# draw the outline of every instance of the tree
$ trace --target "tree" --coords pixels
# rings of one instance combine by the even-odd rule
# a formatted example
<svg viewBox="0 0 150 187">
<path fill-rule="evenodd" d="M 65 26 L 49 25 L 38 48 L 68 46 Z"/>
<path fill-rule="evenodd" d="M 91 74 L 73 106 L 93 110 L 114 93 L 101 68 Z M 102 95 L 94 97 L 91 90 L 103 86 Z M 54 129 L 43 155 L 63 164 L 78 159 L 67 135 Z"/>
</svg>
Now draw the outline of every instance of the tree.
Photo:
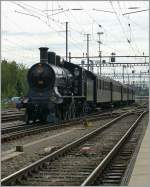
<svg viewBox="0 0 150 187">
<path fill-rule="evenodd" d="M 17 96 L 21 96 L 23 92 L 22 84 L 21 83 L 19 79 L 16 84 L 16 88 L 15 86 L 17 92 Z"/>
<path fill-rule="evenodd" d="M 28 90 L 28 86 L 26 76 L 27 78 L 27 73 L 28 69 L 22 64 L 17 64 L 15 61 L 9 62 L 5 60 L 4 59 L 1 63 L 1 94 L 2 98 L 3 98 L 9 97 L 16 96 L 26 95 Z"/>
</svg>

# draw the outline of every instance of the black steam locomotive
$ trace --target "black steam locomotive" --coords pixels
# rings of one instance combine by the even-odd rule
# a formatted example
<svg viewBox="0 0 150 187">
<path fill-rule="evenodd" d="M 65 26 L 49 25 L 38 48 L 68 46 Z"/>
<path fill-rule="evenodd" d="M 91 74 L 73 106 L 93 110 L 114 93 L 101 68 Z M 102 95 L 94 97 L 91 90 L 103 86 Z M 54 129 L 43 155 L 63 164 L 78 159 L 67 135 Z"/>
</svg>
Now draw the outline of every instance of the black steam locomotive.
<svg viewBox="0 0 150 187">
<path fill-rule="evenodd" d="M 134 102 L 134 90 L 130 87 L 108 78 L 101 77 L 75 64 L 65 61 L 61 61 L 61 58 L 53 52 L 49 52 L 47 47 L 40 48 L 40 63 L 37 63 L 29 69 L 27 77 L 29 86 L 28 101 L 26 108 L 26 122 L 28 123 L 31 121 L 36 122 L 34 121 L 39 120 L 42 122 L 56 122 L 60 120 L 64 120 L 73 118 L 81 116 L 86 114 L 92 111 L 98 107 L 103 107 L 112 105 L 119 105 Z"/>
</svg>

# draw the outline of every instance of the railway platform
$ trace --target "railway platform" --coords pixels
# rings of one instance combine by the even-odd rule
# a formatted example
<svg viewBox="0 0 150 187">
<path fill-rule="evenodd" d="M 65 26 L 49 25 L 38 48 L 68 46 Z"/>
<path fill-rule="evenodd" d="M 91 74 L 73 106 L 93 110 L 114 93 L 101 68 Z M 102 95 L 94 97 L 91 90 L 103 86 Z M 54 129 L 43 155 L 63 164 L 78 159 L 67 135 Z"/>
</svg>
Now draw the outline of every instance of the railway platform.
<svg viewBox="0 0 150 187">
<path fill-rule="evenodd" d="M 131 177 L 128 185 L 131 186 L 149 186 L 150 182 L 150 129 L 149 124 L 148 126 L 145 133 L 144 137 L 142 141 L 138 155 L 133 169 L 132 175 Z"/>
</svg>

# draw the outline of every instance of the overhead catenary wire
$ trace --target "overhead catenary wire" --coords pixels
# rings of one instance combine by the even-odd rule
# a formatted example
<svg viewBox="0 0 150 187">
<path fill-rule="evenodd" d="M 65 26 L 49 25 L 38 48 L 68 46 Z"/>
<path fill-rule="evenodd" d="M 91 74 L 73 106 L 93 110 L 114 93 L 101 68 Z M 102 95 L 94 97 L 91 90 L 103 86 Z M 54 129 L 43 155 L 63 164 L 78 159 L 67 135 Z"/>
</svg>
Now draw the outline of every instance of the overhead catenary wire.
<svg viewBox="0 0 150 187">
<path fill-rule="evenodd" d="M 111 0 L 109 1 L 111 5 L 114 12 L 115 12 L 116 18 L 117 19 L 122 30 L 122 31 L 127 43 L 129 44 L 129 46 L 135 55 L 136 57 L 136 54 L 134 48 L 132 46 L 130 41 L 126 35 L 126 33 L 120 19 L 115 9 Z"/>
<path fill-rule="evenodd" d="M 59 24 L 56 25 L 55 30 L 58 28 L 57 25 L 59 25 L 64 28 L 63 25 L 64 27 L 64 23 L 60 23 L 60 19 L 55 19 L 55 16 L 52 18 L 54 23 L 55 21 Z M 53 25 L 54 24 L 50 23 L 48 23 L 48 19 L 47 21 L 46 18 L 46 12 L 45 14 L 41 13 L 43 14 L 39 17 L 42 19 L 42 17 L 45 22 L 46 20 L 47 22 L 47 23 L 44 23 L 50 25 L 51 24 L 53 27 Z M 40 14 L 43 10 L 42 9 L 38 9 L 38 11 L 35 7 L 35 10 L 33 6 L 32 9 L 34 9 L 36 12 L 36 14 L 34 15 L 39 16 L 37 15 L 39 11 Z M 80 34 L 80 30 L 78 33 L 78 30 L 73 28 L 72 26 L 72 24 L 68 25 L 70 26 L 71 30 L 74 29 L 75 32 L 79 34 Z M 79 48 L 80 43 L 77 43 L 77 41 L 75 41 L 77 46 L 76 47 L 78 46 Z M 71 19 L 73 16 L 69 16 L 68 13 L 70 14 L 68 10 L 67 17 L 68 15 Z M 98 21 L 94 18 L 93 19 L 95 19 L 96 23 Z M 94 32 L 92 36 L 93 36 L 94 39 Z M 61 35 L 63 34 L 58 34 L 58 33 L 56 34 Z M 109 46 L 109 42 L 107 45 Z M 29 7 L 30 5 L 28 7 L 30 8 L 32 7 Z M 28 11 L 27 8 L 26 11 Z M 52 28 L 51 28 L 52 30 L 54 29 Z M 58 32 L 60 31 L 55 31 L 57 32 Z M 30 12 L 31 14 L 31 9 Z M 22 8 L 21 6 L 20 8 Z M 38 17 L 37 19 L 39 19 Z M 92 21 L 93 24 L 93 20 Z M 61 17 L 61 14 L 60 15 Z M 130 33 L 131 35 L 131 32 Z M 132 42 L 133 44 L 133 41 Z"/>
<path fill-rule="evenodd" d="M 32 7 L 32 10 L 33 8 L 35 13 L 36 12 L 39 11 L 37 12 L 41 11 L 43 11 L 32 6 L 30 6 L 28 5 L 30 8 Z M 39 20 L 43 21 L 42 19 L 38 17 Z M 56 21 L 56 20 L 53 19 L 53 18 L 50 20 L 55 21 Z M 57 21 L 59 24 L 63 24 L 61 23 L 57 20 Z M 42 12 L 42 16 L 46 16 L 43 14 Z M 45 24 L 46 24 L 48 23 L 44 21 Z M 26 6 L 25 9 L 27 9 Z M 33 13 L 32 16 L 34 16 Z M 56 29 L 55 31 L 57 32 Z M 30 9 L 30 11 L 31 11 L 31 10 Z M 41 16 L 41 13 L 40 14 Z M 39 15 L 39 14 L 38 13 L 38 15 Z M 36 18 L 36 15 L 35 16 Z M 49 26 L 50 26 L 50 25 L 49 24 Z M 36 11 L 35 11 L 35 10 L 36 10 Z"/>
<path fill-rule="evenodd" d="M 71 27 L 71 29 L 75 31 L 76 32 L 77 32 L 82 35 L 85 35 L 86 31 L 87 30 L 84 30 L 83 26 L 80 24 L 79 23 L 76 18 L 73 14 L 72 11 L 71 12 L 69 8 L 69 12 L 70 14 L 73 18 L 74 19 L 77 26 L 81 28 L 79 29 L 83 30 L 81 32 L 76 30 L 75 29 Z M 86 44 L 82 43 L 83 53 L 85 51 L 84 47 L 85 45 Z M 57 1 L 59 8 L 62 8 L 58 2 L 59 1 Z M 65 16 L 68 17 L 66 14 L 65 12 Z M 80 10 L 83 10 L 81 7 Z M 73 10 L 74 10 L 74 9 L 73 8 Z"/>
<path fill-rule="evenodd" d="M 84 30 L 82 34 L 82 30 L 81 32 L 71 27 L 69 23 L 69 25 L 70 29 L 81 35 L 85 33 L 85 32 Z M 69 9 L 69 12 L 73 17 L 75 19 L 75 23 L 79 26 L 80 26 L 76 19 L 74 17 L 71 11 Z M 58 1 L 57 0 L 58 7 L 61 8 L 62 8 Z M 84 48 L 83 50 L 84 47 L 84 44 L 82 44 L 82 51 L 84 52 Z M 65 16 L 67 19 L 68 21 L 68 17 L 64 11 Z M 71 20 L 70 19 L 70 21 L 71 21 Z M 82 29 L 82 28 L 81 27 L 81 29 Z M 82 43 L 82 42 L 81 41 L 81 43 Z"/>
<path fill-rule="evenodd" d="M 80 49 L 80 47 L 75 43 L 71 41 L 70 41 L 72 44 L 73 45 L 77 48 Z M 57 26 L 59 23 L 62 27 L 62 24 L 64 27 L 64 23 L 61 22 L 57 20 L 57 24 L 58 22 Z M 49 17 L 47 18 L 50 18 L 54 23 L 56 20 Z M 60 31 L 57 31 L 53 28 L 56 32 L 58 32 L 57 34 L 60 35 L 58 34 L 59 32 Z M 61 35 L 60 33 L 61 37 L 63 36 Z M 52 26 L 51 25 L 51 27 L 52 27 Z M 75 42 L 76 42 L 76 41 L 75 40 Z"/>
<path fill-rule="evenodd" d="M 146 10 L 135 11 L 131 12 L 123 13 L 123 15 L 131 14 L 136 13 L 147 11 L 150 9 L 146 9 Z"/>
<path fill-rule="evenodd" d="M 58 32 L 60 31 L 57 31 L 54 29 L 55 28 L 50 25 L 48 25 L 47 21 L 44 21 L 41 17 L 34 14 L 31 14 L 23 13 L 21 14 L 26 14 L 26 15 L 34 17 L 38 19 L 44 23 L 49 27 L 51 27 L 51 29 L 53 29 L 59 36 L 65 38 Z M 81 48 L 73 42 L 71 41 L 70 41 L 72 44 L 73 45 L 79 49 Z M 46 17 L 46 15 L 42 13 L 41 15 L 45 17 Z M 35 9 L 39 10 L 37 11 L 43 11 L 36 8 Z M 51 20 L 55 22 L 55 20 L 50 18 Z M 60 25 L 61 23 L 61 26 L 64 24 L 59 22 Z M 34 8 L 33 6 L 31 7 Z M 22 12 L 17 12 L 20 13 Z M 35 12 L 37 12 L 36 10 Z M 18 4 L 17 3 L 17 5 L 18 5 Z M 39 14 L 38 13 L 38 15 L 39 15 Z"/>
<path fill-rule="evenodd" d="M 25 29 L 21 28 L 21 26 L 17 24 L 14 20 L 7 16 L 6 15 L 7 19 L 11 22 L 8 24 L 13 23 L 11 24 L 15 25 L 16 28 L 23 32 L 23 35 L 20 40 L 20 37 L 18 38 L 15 38 L 15 41 L 17 39 L 18 42 L 19 40 L 19 44 L 23 44 L 27 41 L 25 37 L 24 39 L 24 30 Z M 38 40 L 39 42 L 39 44 L 44 41 L 42 40 L 39 40 L 40 39 L 41 39 L 41 33 L 40 35 L 37 33 L 34 34 L 33 32 L 34 37 L 38 38 L 37 39 L 37 40 L 34 40 L 37 41 Z M 10 34 L 12 34 L 8 32 L 8 36 Z M 16 33 L 16 37 L 18 34 L 20 33 Z M 9 40 L 7 35 L 6 38 L 7 39 Z M 32 48 L 29 48 L 29 52 L 31 49 Z M 34 48 L 31 50 L 36 50 Z M 3 40 L 3 36 L 2 34 L 2 38 Z"/>
<path fill-rule="evenodd" d="M 131 24 L 128 19 L 128 25 L 130 33 L 130 42 L 134 43 L 133 42 L 133 37 L 134 39 L 133 33 L 131 29 Z M 117 1 L 118 5 L 122 15 L 123 15 L 123 12 L 120 4 L 119 1 Z M 136 49 L 138 53 L 141 53 L 139 49 L 139 48 L 135 42 L 134 42 Z M 131 39 L 131 37 L 132 37 L 132 38 Z"/>
<path fill-rule="evenodd" d="M 34 50 L 32 48 L 28 48 L 18 44 L 18 43 L 15 42 L 8 39 L 4 39 L 5 41 L 11 43 L 20 47 L 24 49 L 29 51 Z"/>
<path fill-rule="evenodd" d="M 124 16 L 125 19 L 130 20 L 130 22 L 131 22 L 136 26 L 142 30 L 143 32 L 147 32 L 148 35 L 149 33 L 148 29 L 145 28 L 140 25 L 134 21 L 129 17 L 129 14 L 128 16 Z"/>
<path fill-rule="evenodd" d="M 85 14 L 87 14 L 90 19 L 94 22 L 95 22 L 97 26 L 98 26 L 102 29 L 106 36 L 109 35 L 114 38 L 118 40 L 118 37 L 109 32 L 106 28 L 99 23 L 96 19 L 91 16 L 91 14 L 90 14 L 85 10 L 84 9 Z M 120 51 L 117 49 L 115 49 L 115 51 Z M 78 3 L 80 4 L 82 3 Z M 82 6 L 83 5 L 81 5 L 81 6 Z M 95 33 L 95 35 L 96 35 L 96 34 Z M 93 38 L 94 38 L 94 37 L 93 36 Z M 96 40 L 95 39 L 95 41 L 96 41 Z M 110 46 L 110 48 L 111 48 L 111 47 Z"/>
<path fill-rule="evenodd" d="M 81 25 L 73 14 L 71 10 L 69 8 L 69 12 L 71 16 L 72 16 L 75 21 L 74 23 L 78 26 L 80 26 L 80 29 L 83 31 L 79 31 L 79 33 L 84 34 L 87 32 L 83 29 L 82 25 Z M 59 3 L 57 0 L 57 3 L 59 8 L 63 8 Z M 66 14 L 65 12 L 65 16 L 70 19 L 70 17 L 66 15 Z M 76 9 L 71 9 L 74 10 Z"/>
</svg>

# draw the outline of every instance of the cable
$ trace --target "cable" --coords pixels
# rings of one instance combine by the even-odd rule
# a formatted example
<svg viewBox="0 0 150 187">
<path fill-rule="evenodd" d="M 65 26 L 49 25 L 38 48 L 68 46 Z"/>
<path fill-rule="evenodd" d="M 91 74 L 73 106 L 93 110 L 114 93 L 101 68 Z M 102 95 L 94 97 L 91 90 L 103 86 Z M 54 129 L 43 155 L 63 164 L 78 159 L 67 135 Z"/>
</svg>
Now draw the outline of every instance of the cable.
<svg viewBox="0 0 150 187">
<path fill-rule="evenodd" d="M 86 33 L 84 29 L 80 27 L 82 27 L 81 23 L 80 25 L 77 20 L 74 16 L 70 10 L 69 8 L 69 13 L 71 14 L 75 21 L 76 25 L 78 25 L 81 29 L 83 33 Z M 57 3 L 59 8 L 64 8 L 62 7 L 61 6 L 57 0 Z M 69 17 L 65 14 L 65 15 L 67 18 Z M 80 31 L 79 30 L 79 32 L 80 32 Z"/>
<path fill-rule="evenodd" d="M 63 9 L 59 4 L 57 1 L 58 7 Z M 68 20 L 68 15 L 67 17 L 66 12 L 64 12 L 65 16 L 65 18 L 66 16 Z M 77 40 L 76 41 L 72 38 L 73 42 L 74 40 L 76 44 Z M 76 46 L 82 51 L 77 44 Z M 69 26 L 71 29 L 70 25 L 69 23 Z M 74 31 L 77 32 L 79 31 Z M 69 9 L 69 11 L 70 11 L 70 10 Z"/>
<path fill-rule="evenodd" d="M 19 44 L 12 41 L 8 39 L 3 39 L 8 42 L 16 45 L 24 49 L 30 51 L 34 49 L 24 47 L 20 45 Z"/>
<path fill-rule="evenodd" d="M 88 32 L 84 30 L 83 27 L 81 28 L 81 24 L 79 24 L 77 20 L 74 16 L 72 12 L 69 10 L 69 12 L 75 21 L 77 26 L 78 25 L 81 29 L 82 30 L 81 32 L 76 30 L 72 28 L 75 32 L 77 32 L 82 35 L 83 35 Z M 85 51 L 84 47 L 85 45 L 83 42 L 82 47 L 83 53 Z M 57 1 L 59 8 L 62 8 L 59 4 Z M 65 16 L 67 17 L 66 13 Z"/>
<path fill-rule="evenodd" d="M 130 42 L 131 40 L 131 33 L 132 35 L 132 44 L 133 42 L 133 36 L 134 38 L 133 33 L 131 29 L 131 24 L 130 24 L 128 19 L 128 24 L 130 32 Z M 123 12 L 119 2 L 117 0 L 118 5 L 122 15 L 123 15 Z M 135 42 L 134 41 L 135 45 L 135 46 L 137 49 L 138 55 L 140 52 L 139 48 Z"/>
<path fill-rule="evenodd" d="M 113 35 L 113 38 L 117 39 L 119 38 L 108 31 L 107 30 L 106 28 L 105 28 L 96 21 L 86 10 L 84 11 L 92 21 L 96 23 L 96 25 L 97 25 L 101 28 L 102 28 L 106 35 L 106 36 L 109 35 L 112 37 Z M 115 49 L 115 51 L 120 51 L 116 49 Z M 97 42 L 96 39 L 95 41 Z M 80 4 L 81 4 L 81 3 L 80 2 Z M 94 38 L 94 37 L 93 36 L 93 38 Z M 111 48 L 111 47 L 110 46 L 110 48 Z"/>
<path fill-rule="evenodd" d="M 42 20 L 41 17 L 37 16 L 34 14 L 30 14 L 24 13 L 17 11 L 19 13 L 23 14 L 34 17 L 38 19 L 44 23 L 49 27 L 50 27 L 59 35 L 64 38 L 61 34 L 58 34 L 58 30 L 57 32 L 52 26 L 48 25 L 46 21 Z M 78 48 L 80 49 L 78 45 L 77 47 L 76 43 L 75 45 L 74 42 L 72 42 L 73 44 L 74 45 Z M 46 16 L 42 14 L 42 16 L 46 17 Z M 52 19 L 50 20 L 54 21 L 56 20 Z M 63 25 L 62 24 L 62 23 L 59 22 L 59 24 Z M 40 11 L 42 11 L 41 9 Z M 36 10 L 35 12 L 37 12 Z M 18 4 L 17 3 L 17 5 L 18 5 Z M 33 7 L 32 6 L 32 8 L 33 8 Z M 36 8 L 35 7 L 35 9 L 36 9 Z M 39 11 L 39 10 L 38 9 L 38 11 Z"/>
<path fill-rule="evenodd" d="M 44 21 L 40 17 L 32 14 L 31 16 L 35 16 L 35 18 L 37 18 L 46 24 L 48 23 Z M 52 28 L 52 25 L 51 28 L 57 32 L 54 28 Z M 43 11 L 38 9 L 38 11 Z M 76 45 L 76 47 L 78 47 L 79 48 L 79 46 Z M 34 8 L 34 9 L 37 9 L 37 8 Z M 37 11 L 34 11 L 34 12 L 37 12 Z M 54 19 L 51 20 L 54 21 Z M 42 14 L 43 17 L 44 15 Z M 48 26 L 50 26 L 49 24 Z M 25 7 L 27 9 L 27 8 Z M 31 7 L 31 6 L 30 6 Z M 32 8 L 33 8 L 33 7 Z M 60 22 L 59 22 L 60 23 Z M 76 42 L 76 41 L 75 42 Z M 82 49 L 83 50 L 83 49 Z"/>
<path fill-rule="evenodd" d="M 130 14 L 137 13 L 145 11 L 146 11 L 150 10 L 148 9 L 144 10 L 136 11 L 132 12 L 128 12 L 123 14 L 124 15 Z"/>
<path fill-rule="evenodd" d="M 75 44 L 75 43 L 71 41 L 73 44 L 74 45 L 78 48 L 80 49 L 79 46 Z M 51 29 L 52 27 L 54 31 L 55 30 L 55 33 L 56 31 L 59 36 L 59 34 L 58 33 L 51 25 Z M 57 23 L 61 24 L 62 27 L 63 23 L 59 22 L 58 20 Z M 51 19 L 54 23 L 56 20 L 52 19 Z M 40 11 L 41 11 L 41 10 L 40 9 Z M 47 24 L 47 23 L 46 22 L 46 24 Z M 61 35 L 61 37 L 62 37 L 62 36 Z M 63 38 L 64 38 L 64 37 L 63 36 Z"/>
<path fill-rule="evenodd" d="M 113 10 L 114 10 L 116 17 L 121 27 L 123 33 L 126 39 L 126 40 L 130 47 L 133 52 L 134 52 L 134 53 L 136 57 L 136 54 L 134 48 L 132 46 L 130 41 L 126 35 L 126 33 L 120 19 L 118 15 L 113 6 L 113 4 L 111 0 L 109 1 L 111 5 Z"/>
<path fill-rule="evenodd" d="M 147 29 L 146 31 L 146 28 L 144 28 L 140 25 L 134 21 L 130 18 L 128 17 L 130 16 L 125 17 L 127 16 L 124 16 L 125 19 L 129 20 L 135 25 L 138 27 L 144 32 L 147 31 L 145 32 L 149 33 Z"/>
</svg>

